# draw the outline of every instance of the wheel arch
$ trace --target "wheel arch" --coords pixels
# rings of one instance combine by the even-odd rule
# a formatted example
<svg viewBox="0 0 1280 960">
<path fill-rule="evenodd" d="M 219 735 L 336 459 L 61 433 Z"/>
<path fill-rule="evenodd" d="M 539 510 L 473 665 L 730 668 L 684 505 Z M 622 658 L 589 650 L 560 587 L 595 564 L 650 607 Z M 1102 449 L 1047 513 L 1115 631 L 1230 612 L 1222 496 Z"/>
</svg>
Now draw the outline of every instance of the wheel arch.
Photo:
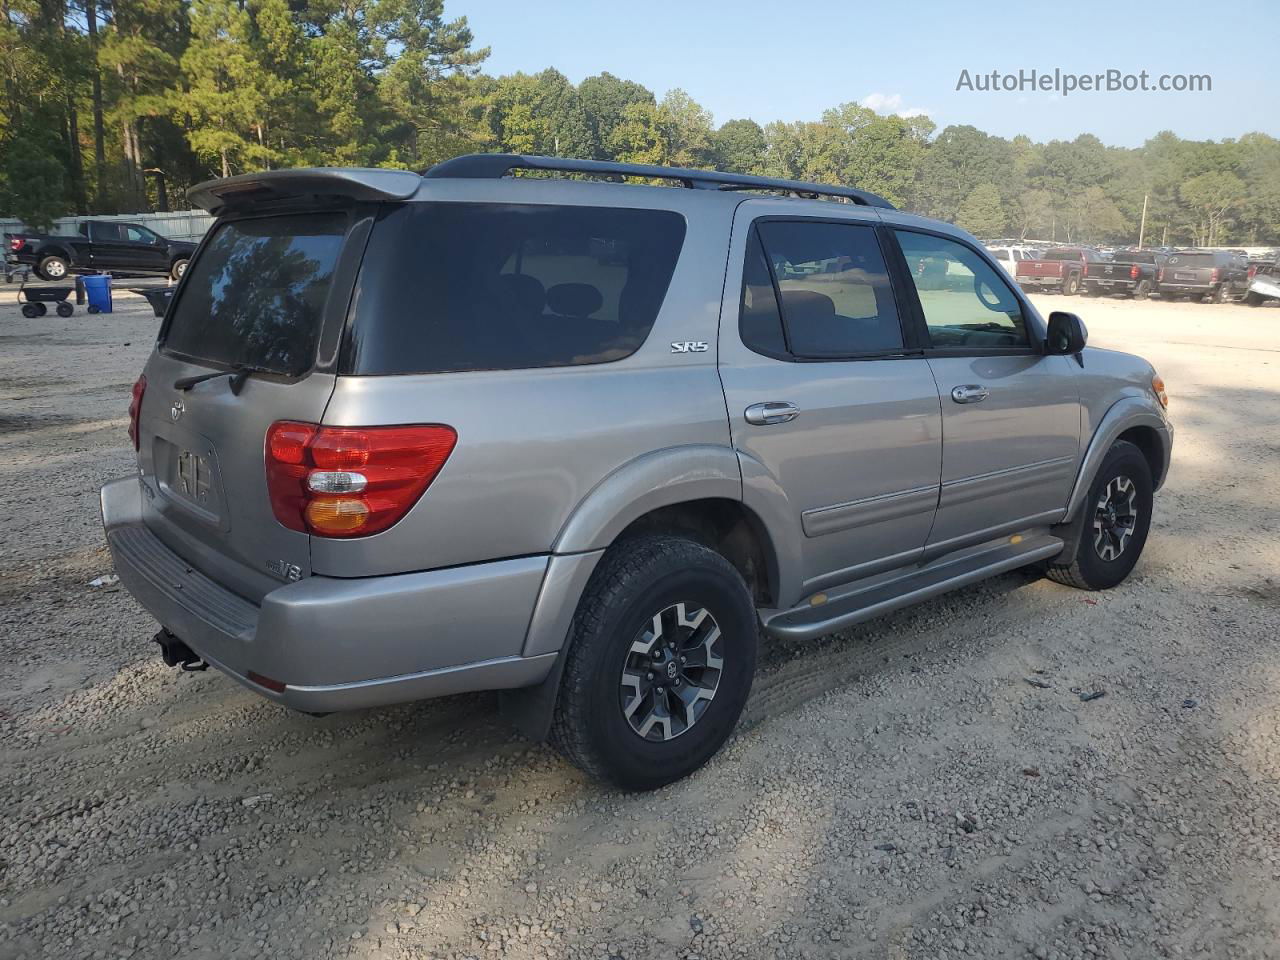
<svg viewBox="0 0 1280 960">
<path fill-rule="evenodd" d="M 1135 395 L 1122 398 L 1110 407 L 1100 422 L 1088 444 L 1067 504 L 1064 523 L 1069 522 L 1077 515 L 1090 486 L 1107 452 L 1115 442 L 1122 439 L 1135 444 L 1143 453 L 1151 469 L 1154 486 L 1158 490 L 1167 474 L 1171 449 L 1172 429 L 1153 401 Z"/>
</svg>

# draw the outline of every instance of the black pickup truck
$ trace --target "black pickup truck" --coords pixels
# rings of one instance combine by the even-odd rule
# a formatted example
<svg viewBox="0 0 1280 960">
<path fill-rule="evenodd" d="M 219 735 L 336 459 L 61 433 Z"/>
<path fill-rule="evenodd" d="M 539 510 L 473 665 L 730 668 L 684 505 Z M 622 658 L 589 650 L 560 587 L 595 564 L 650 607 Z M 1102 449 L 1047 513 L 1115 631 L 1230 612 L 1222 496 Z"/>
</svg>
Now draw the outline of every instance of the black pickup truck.
<svg viewBox="0 0 1280 960">
<path fill-rule="evenodd" d="M 1117 250 L 1110 261 L 1088 264 L 1082 280 L 1085 296 L 1123 294 L 1135 299 L 1144 299 L 1157 290 L 1159 271 L 1165 262 L 1165 256 L 1161 252 L 1146 250 Z"/>
<path fill-rule="evenodd" d="M 71 272 L 102 271 L 130 274 L 166 275 L 176 280 L 181 277 L 197 244 L 191 242 L 168 239 L 141 225 L 114 221 L 84 220 L 79 223 L 76 232 L 63 234 L 12 233 L 4 236 L 7 256 L 11 261 L 32 265 L 43 279 L 54 281 L 62 280 Z"/>
</svg>

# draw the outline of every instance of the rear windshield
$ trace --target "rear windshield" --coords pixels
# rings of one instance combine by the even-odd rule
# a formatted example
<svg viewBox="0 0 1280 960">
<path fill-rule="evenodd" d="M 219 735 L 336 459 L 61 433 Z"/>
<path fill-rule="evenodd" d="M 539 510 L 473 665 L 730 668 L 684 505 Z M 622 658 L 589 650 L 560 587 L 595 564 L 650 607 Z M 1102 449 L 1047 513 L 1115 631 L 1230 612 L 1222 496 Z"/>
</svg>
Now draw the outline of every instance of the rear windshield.
<svg viewBox="0 0 1280 960">
<path fill-rule="evenodd" d="M 195 360 L 257 369 L 292 376 L 306 372 L 314 363 L 323 310 L 348 220 L 344 214 L 325 213 L 253 219 L 220 224 L 189 268 L 164 339 L 164 350 Z"/>
<path fill-rule="evenodd" d="M 344 350 L 342 371 L 361 376 L 596 364 L 625 358 L 639 348 L 656 321 L 686 233 L 683 216 L 670 211 L 572 206 L 451 203 L 415 203 L 394 207 L 376 225 L 364 258 L 354 312 Z"/>
<path fill-rule="evenodd" d="M 1195 268 L 1202 267 L 1212 267 L 1218 262 L 1218 258 L 1212 253 L 1180 253 L 1169 256 L 1168 264 Z"/>
<path fill-rule="evenodd" d="M 1082 259 L 1082 255 L 1080 251 L 1076 249 L 1055 249 L 1047 251 L 1040 256 L 1040 260 L 1078 260 Z"/>
<path fill-rule="evenodd" d="M 1119 263 L 1141 263 L 1154 264 L 1157 256 L 1153 253 L 1140 251 L 1117 251 L 1113 257 L 1113 261 Z"/>
</svg>

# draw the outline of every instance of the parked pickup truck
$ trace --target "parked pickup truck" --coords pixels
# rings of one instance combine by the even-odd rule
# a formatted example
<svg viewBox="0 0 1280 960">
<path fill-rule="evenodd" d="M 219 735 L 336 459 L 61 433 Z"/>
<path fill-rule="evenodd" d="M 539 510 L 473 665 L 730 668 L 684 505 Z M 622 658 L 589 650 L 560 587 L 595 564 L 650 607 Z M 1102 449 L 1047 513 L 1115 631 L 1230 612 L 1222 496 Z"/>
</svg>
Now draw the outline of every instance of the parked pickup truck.
<svg viewBox="0 0 1280 960">
<path fill-rule="evenodd" d="M 54 281 L 64 279 L 69 273 L 100 270 L 118 273 L 166 275 L 176 280 L 180 278 L 196 247 L 195 243 L 166 238 L 141 225 L 114 221 L 84 220 L 79 223 L 76 232 L 64 234 L 5 233 L 6 248 L 10 259 L 19 263 L 32 265 L 43 279 Z"/>
<path fill-rule="evenodd" d="M 1172 253 L 1158 273 L 1161 299 L 1174 299 L 1187 296 L 1206 302 L 1221 303 L 1229 299 L 1238 299 L 1247 293 L 1249 283 L 1247 259 L 1243 255 L 1227 251 L 1189 250 Z"/>
<path fill-rule="evenodd" d="M 1017 264 L 1015 275 L 1017 283 L 1025 290 L 1051 290 L 1074 296 L 1079 290 L 1081 282 L 1091 265 L 1104 262 L 1101 257 L 1094 249 L 1079 247 L 1061 247 L 1048 250 L 1037 259 L 1023 261 Z"/>
<path fill-rule="evenodd" d="M 1159 252 L 1147 250 L 1117 250 L 1110 261 L 1088 264 L 1082 280 L 1085 295 L 1090 296 L 1116 294 L 1123 294 L 1135 299 L 1144 299 L 1157 289 L 1159 271 L 1165 261 L 1165 256 Z"/>
<path fill-rule="evenodd" d="M 1250 284 L 1243 302 L 1250 306 L 1259 306 L 1271 300 L 1280 300 L 1280 261 L 1258 262 L 1250 266 L 1249 270 Z"/>
</svg>

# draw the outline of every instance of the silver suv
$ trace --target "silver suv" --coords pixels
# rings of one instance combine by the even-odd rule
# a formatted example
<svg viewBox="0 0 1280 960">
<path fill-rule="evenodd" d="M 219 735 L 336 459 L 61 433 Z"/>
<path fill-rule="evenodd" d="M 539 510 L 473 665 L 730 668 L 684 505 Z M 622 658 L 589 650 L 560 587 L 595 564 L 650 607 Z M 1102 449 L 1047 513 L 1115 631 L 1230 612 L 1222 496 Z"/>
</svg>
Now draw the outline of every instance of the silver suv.
<svg viewBox="0 0 1280 960">
<path fill-rule="evenodd" d="M 130 405 L 138 474 L 104 486 L 101 501 L 106 534 L 120 579 L 164 627 L 156 637 L 169 664 L 213 666 L 273 701 L 316 714 L 493 688 L 522 731 L 551 741 L 582 769 L 630 788 L 651 788 L 689 773 L 713 755 L 731 733 L 751 687 L 758 637 L 812 638 L 1019 566 L 1042 563 L 1052 579 L 1089 590 L 1123 581 L 1142 551 L 1173 441 L 1163 384 L 1142 358 L 1088 347 L 1079 318 L 1055 312 L 1046 323 L 977 241 L 954 226 L 899 212 L 879 197 L 853 189 L 701 171 L 492 154 L 456 158 L 425 173 L 317 168 L 237 176 L 195 187 L 192 199 L 218 216 L 182 279 Z"/>
</svg>

